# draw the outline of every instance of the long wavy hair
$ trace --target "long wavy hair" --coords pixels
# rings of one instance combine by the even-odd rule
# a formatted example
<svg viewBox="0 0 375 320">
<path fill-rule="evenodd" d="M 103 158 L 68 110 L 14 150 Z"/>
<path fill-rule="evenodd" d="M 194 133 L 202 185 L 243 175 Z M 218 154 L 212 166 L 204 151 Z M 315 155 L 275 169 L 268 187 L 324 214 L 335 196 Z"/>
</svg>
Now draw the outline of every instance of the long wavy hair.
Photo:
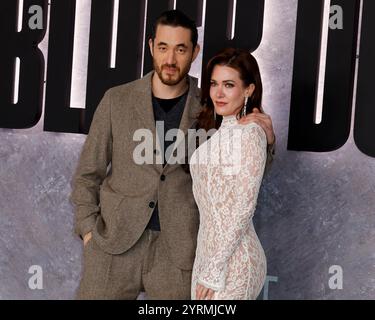
<svg viewBox="0 0 375 320">
<path fill-rule="evenodd" d="M 215 110 L 213 102 L 210 96 L 211 79 L 214 67 L 218 65 L 225 66 L 232 68 L 239 72 L 240 77 L 243 82 L 244 87 L 248 87 L 250 84 L 254 84 L 255 89 L 252 95 L 248 100 L 247 109 L 246 114 L 250 114 L 254 108 L 258 108 L 263 113 L 262 103 L 263 87 L 258 64 L 256 60 L 250 52 L 242 49 L 226 48 L 218 53 L 209 61 L 202 78 L 201 103 L 203 107 L 202 111 L 199 114 L 196 121 L 193 126 L 195 130 L 204 129 L 207 133 L 212 129 L 218 129 L 221 125 L 223 117 L 219 115 L 215 115 Z M 185 164 L 182 164 L 182 167 L 186 173 L 190 173 L 188 154 L 188 150 L 186 150 Z M 241 118 L 243 109 L 237 114 L 237 118 Z M 196 148 L 200 146 L 198 137 L 195 142 L 196 144 Z"/>
<path fill-rule="evenodd" d="M 248 101 L 246 114 L 252 113 L 253 108 L 258 108 L 263 113 L 262 103 L 263 87 L 259 67 L 257 62 L 253 55 L 247 50 L 236 48 L 226 48 L 219 52 L 209 61 L 202 78 L 201 103 L 204 106 L 202 112 L 198 115 L 197 122 L 197 128 L 202 129 L 209 130 L 214 128 L 218 129 L 220 127 L 222 120 L 222 116 L 218 115 L 215 116 L 215 111 L 213 102 L 210 96 L 211 79 L 214 68 L 218 65 L 225 66 L 235 69 L 239 74 L 244 86 L 247 87 L 251 84 L 255 84 L 255 89 Z M 242 109 L 237 116 L 237 118 L 242 118 Z"/>
</svg>

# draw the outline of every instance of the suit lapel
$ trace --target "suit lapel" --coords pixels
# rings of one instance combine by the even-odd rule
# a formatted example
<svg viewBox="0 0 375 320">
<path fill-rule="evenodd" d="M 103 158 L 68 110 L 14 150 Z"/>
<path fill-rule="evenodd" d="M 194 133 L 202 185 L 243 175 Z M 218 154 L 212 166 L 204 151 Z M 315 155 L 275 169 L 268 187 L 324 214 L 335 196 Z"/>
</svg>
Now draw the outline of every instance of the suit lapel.
<svg viewBox="0 0 375 320">
<path fill-rule="evenodd" d="M 153 108 L 152 104 L 152 100 L 151 81 L 153 73 L 148 73 L 139 83 L 137 89 L 137 93 L 138 93 L 136 98 L 137 100 L 134 107 L 138 114 L 139 118 L 143 125 L 143 128 L 148 129 L 155 131 L 155 121 Z"/>
<path fill-rule="evenodd" d="M 197 79 L 189 77 L 189 91 L 186 103 L 183 114 L 181 120 L 179 129 L 183 134 L 184 139 L 181 141 L 177 141 L 173 146 L 173 151 L 171 154 L 173 155 L 174 151 L 181 145 L 179 144 L 184 144 L 188 143 L 187 138 L 188 131 L 196 120 L 198 115 L 201 110 L 200 97 L 200 93 L 197 84 Z M 171 170 L 172 166 L 168 162 L 169 159 L 166 159 L 167 163 L 164 168 L 164 172 L 167 173 Z M 185 144 L 183 148 L 186 152 L 187 149 Z"/>
<path fill-rule="evenodd" d="M 156 148 L 159 152 L 159 157 L 154 165 L 160 174 L 164 172 L 165 174 L 172 168 L 168 163 L 168 159 L 165 167 L 163 169 L 161 154 L 160 141 L 163 141 L 163 137 L 159 139 L 156 129 L 154 112 L 152 102 L 152 86 L 151 82 L 154 72 L 150 72 L 140 81 L 137 90 L 138 92 L 134 106 L 135 109 L 138 114 L 140 122 L 142 123 L 142 129 L 150 129 L 153 135 L 153 140 L 156 145 Z M 200 97 L 200 93 L 197 84 L 197 79 L 193 78 L 189 76 L 189 90 L 186 103 L 181 120 L 179 130 L 183 132 L 184 140 L 182 141 L 178 141 L 173 146 L 173 153 L 178 148 L 181 143 L 187 143 L 187 137 L 188 129 L 191 128 L 201 110 Z"/>
<path fill-rule="evenodd" d="M 137 100 L 134 106 L 138 114 L 142 129 L 150 130 L 152 132 L 153 136 L 154 145 L 159 152 L 157 156 L 156 163 L 154 161 L 154 165 L 160 174 L 163 170 L 163 167 L 160 149 L 159 137 L 158 137 L 156 129 L 154 112 L 152 102 L 152 86 L 151 82 L 152 78 L 154 72 L 150 72 L 142 78 L 137 89 Z"/>
</svg>

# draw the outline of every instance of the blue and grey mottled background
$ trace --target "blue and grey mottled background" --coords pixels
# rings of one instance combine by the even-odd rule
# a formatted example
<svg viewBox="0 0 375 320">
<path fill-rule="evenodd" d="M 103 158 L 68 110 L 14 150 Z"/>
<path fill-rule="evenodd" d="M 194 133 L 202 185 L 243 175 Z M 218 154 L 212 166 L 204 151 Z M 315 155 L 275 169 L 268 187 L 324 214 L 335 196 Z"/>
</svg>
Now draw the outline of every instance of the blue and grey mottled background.
<svg viewBox="0 0 375 320">
<path fill-rule="evenodd" d="M 330 153 L 308 153 L 287 151 L 287 144 L 297 0 L 267 0 L 263 41 L 256 53 L 262 72 L 265 90 L 265 110 L 272 116 L 277 137 L 277 155 L 271 172 L 265 179 L 260 193 L 255 220 L 257 230 L 268 257 L 268 275 L 277 277 L 278 281 L 269 283 L 268 299 L 375 299 L 375 160 L 361 153 L 354 144 L 352 136 L 343 149 Z M 78 284 L 81 270 L 81 241 L 72 233 L 73 209 L 68 199 L 71 190 L 70 183 L 85 137 L 81 135 L 42 132 L 42 120 L 36 127 L 26 130 L 0 130 L 0 299 L 72 299 Z M 27 284 L 31 275 L 27 272 L 32 264 L 43 267 L 43 290 L 31 290 Z M 327 284 L 330 278 L 329 267 L 336 264 L 343 268 L 343 290 L 331 290 Z M 192 74 L 197 74 L 199 62 L 192 68 Z M 48 44 L 46 40 L 41 46 L 45 53 Z"/>
</svg>

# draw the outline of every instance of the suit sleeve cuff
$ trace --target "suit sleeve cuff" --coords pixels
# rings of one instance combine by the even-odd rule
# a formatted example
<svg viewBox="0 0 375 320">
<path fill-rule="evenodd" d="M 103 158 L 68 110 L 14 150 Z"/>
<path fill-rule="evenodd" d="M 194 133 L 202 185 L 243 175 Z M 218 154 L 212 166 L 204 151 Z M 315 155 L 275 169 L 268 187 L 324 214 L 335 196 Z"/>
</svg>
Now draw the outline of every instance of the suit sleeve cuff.
<svg viewBox="0 0 375 320">
<path fill-rule="evenodd" d="M 96 224 L 97 214 L 95 214 L 90 216 L 76 224 L 75 231 L 75 232 L 83 241 L 84 236 L 93 230 Z"/>
</svg>

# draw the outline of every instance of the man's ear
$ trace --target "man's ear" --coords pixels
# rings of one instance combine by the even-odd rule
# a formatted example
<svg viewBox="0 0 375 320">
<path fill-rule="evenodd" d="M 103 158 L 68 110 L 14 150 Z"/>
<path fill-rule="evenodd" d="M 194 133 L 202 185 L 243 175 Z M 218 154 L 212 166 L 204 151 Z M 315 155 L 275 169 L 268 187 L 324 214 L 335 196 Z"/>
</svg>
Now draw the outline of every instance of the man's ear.
<svg viewBox="0 0 375 320">
<path fill-rule="evenodd" d="M 201 45 L 197 44 L 194 50 L 192 60 L 194 62 L 198 55 L 200 51 L 200 46 Z"/>
<path fill-rule="evenodd" d="M 152 58 L 153 56 L 153 43 L 154 43 L 153 39 L 150 38 L 149 41 L 149 47 Z"/>
</svg>

